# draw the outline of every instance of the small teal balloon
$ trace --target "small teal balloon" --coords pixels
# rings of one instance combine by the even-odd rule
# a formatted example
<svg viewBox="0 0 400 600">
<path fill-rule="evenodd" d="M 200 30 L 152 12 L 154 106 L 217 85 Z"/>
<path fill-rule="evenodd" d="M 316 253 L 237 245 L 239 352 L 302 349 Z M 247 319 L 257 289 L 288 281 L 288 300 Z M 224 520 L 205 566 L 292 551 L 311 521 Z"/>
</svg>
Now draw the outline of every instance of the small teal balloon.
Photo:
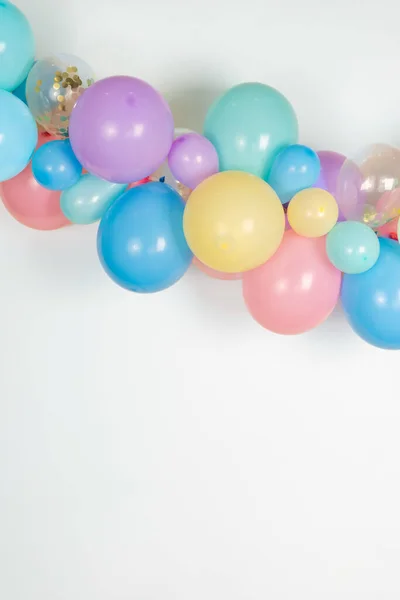
<svg viewBox="0 0 400 600">
<path fill-rule="evenodd" d="M 118 184 L 109 182 L 90 174 L 84 174 L 75 185 L 62 192 L 60 200 L 61 210 L 70 222 L 83 225 L 93 223 L 101 219 L 105 213 L 115 200 L 125 192 L 127 188 L 127 184 Z"/>
<path fill-rule="evenodd" d="M 286 146 L 296 143 L 298 138 L 298 125 L 295 113 L 290 103 L 282 94 L 272 87 L 259 83 L 243 83 L 232 88 L 216 101 L 210 109 L 206 117 L 204 128 L 204 135 L 212 142 L 218 153 L 221 171 L 232 170 L 246 171 L 266 180 L 276 155 Z"/>
<path fill-rule="evenodd" d="M 14 95 L 27 105 L 26 90 L 27 76 L 23 81 L 13 92 Z M 33 65 L 36 64 L 36 61 L 34 61 Z"/>
<path fill-rule="evenodd" d="M 326 240 L 326 247 L 328 258 L 336 268 L 344 273 L 351 274 L 359 274 L 367 271 L 373 267 L 378 259 L 380 251 L 380 246 L 378 238 L 374 231 L 369 227 L 361 222 L 351 221 L 345 221 L 337 224 L 328 234 Z"/>
<path fill-rule="evenodd" d="M 280 151 L 273 162 L 267 181 L 277 194 L 283 204 L 288 203 L 295 194 L 314 185 L 320 174 L 321 165 L 317 153 L 307 146 L 296 144 L 287 147 Z"/>
<path fill-rule="evenodd" d="M 380 255 L 375 265 L 369 270 L 363 273 L 355 275 L 345 274 L 342 282 L 341 299 L 345 314 L 354 331 L 366 342 L 383 349 L 400 349 L 400 247 L 399 243 L 388 239 L 380 238 Z"/>
<path fill-rule="evenodd" d="M 15 90 L 26 78 L 34 62 L 35 47 L 33 33 L 28 21 L 22 12 L 15 6 L 8 2 L 0 1 L 0 89 L 11 91 Z"/>
<path fill-rule="evenodd" d="M 188 246 L 183 231 L 183 221 L 184 203 L 179 194 L 165 183 L 153 182 L 140 185 L 126 192 L 112 204 L 100 222 L 97 244 L 99 257 L 103 267 L 112 280 L 122 287 L 134 292 L 151 293 L 163 290 L 171 286 L 181 278 L 191 265 L 193 255 Z"/>
<path fill-rule="evenodd" d="M 65 190 L 77 183 L 82 173 L 82 166 L 76 158 L 74 154 L 69 140 L 57 140 L 46 143 L 36 150 L 32 158 L 32 168 L 33 174 L 38 183 L 47 189 L 52 190 Z"/>
<path fill-rule="evenodd" d="M 28 164 L 35 149 L 38 138 L 37 126 L 29 110 L 25 104 L 11 93 L 0 89 L 0 181 L 4 181 L 12 178 L 21 172 Z"/>
</svg>

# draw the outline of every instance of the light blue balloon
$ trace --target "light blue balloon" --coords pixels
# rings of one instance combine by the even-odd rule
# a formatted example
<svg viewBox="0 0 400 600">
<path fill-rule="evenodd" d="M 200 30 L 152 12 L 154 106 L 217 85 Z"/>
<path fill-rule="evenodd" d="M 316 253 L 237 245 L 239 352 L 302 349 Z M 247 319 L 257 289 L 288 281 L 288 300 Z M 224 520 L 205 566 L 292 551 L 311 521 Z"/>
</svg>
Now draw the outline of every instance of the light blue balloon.
<svg viewBox="0 0 400 600">
<path fill-rule="evenodd" d="M 367 342 L 380 348 L 389 349 L 400 349 L 400 243 L 387 239 L 380 238 L 380 255 L 375 265 L 369 270 L 363 273 L 355 275 L 345 274 L 342 282 L 341 299 L 345 313 L 350 324 L 356 333 Z"/>
<path fill-rule="evenodd" d="M 239 170 L 254 174 L 264 179 L 268 176 L 272 163 L 279 151 L 288 145 L 296 143 L 298 136 L 298 129 L 297 118 L 291 105 L 285 97 L 275 89 L 260 83 L 243 83 L 232 88 L 216 101 L 208 112 L 204 127 L 204 134 L 213 144 L 218 152 L 221 171 L 232 170 Z"/>
<path fill-rule="evenodd" d="M 23 81 L 13 92 L 13 94 L 23 102 L 27 105 L 26 90 L 27 76 Z M 36 61 L 34 61 L 33 65 L 36 64 Z"/>
<path fill-rule="evenodd" d="M 90 174 L 84 174 L 75 185 L 62 192 L 60 201 L 61 209 L 69 221 L 78 224 L 90 224 L 100 220 L 111 205 L 127 188 L 127 184 L 120 184 L 108 182 Z"/>
<path fill-rule="evenodd" d="M 0 89 L 11 91 L 15 90 L 26 78 L 34 62 L 35 47 L 33 33 L 28 21 L 22 12 L 15 6 L 8 2 L 0 1 Z"/>
<path fill-rule="evenodd" d="M 320 171 L 320 160 L 316 152 L 307 146 L 295 144 L 287 147 L 280 151 L 273 162 L 267 181 L 277 194 L 283 204 L 288 203 L 294 195 L 302 190 L 312 187 L 319 177 Z"/>
<path fill-rule="evenodd" d="M 326 247 L 328 258 L 336 268 L 344 273 L 351 274 L 357 274 L 365 272 L 372 268 L 378 260 L 380 249 L 378 237 L 372 229 L 363 223 L 354 221 L 346 221 L 336 224 L 332 230 L 328 233 L 326 240 Z"/>
<path fill-rule="evenodd" d="M 184 202 L 178 193 L 165 183 L 151 182 L 136 187 L 127 191 L 111 205 L 101 221 L 98 233 L 97 244 L 99 257 L 103 267 L 112 280 L 128 290 L 144 293 L 152 293 L 168 288 L 180 279 L 191 265 L 193 255 L 188 246 L 183 231 L 183 222 Z"/>
<path fill-rule="evenodd" d="M 39 184 L 48 189 L 53 190 L 65 190 L 77 183 L 80 178 L 82 171 L 82 166 L 76 158 L 74 154 L 69 140 L 57 140 L 46 143 L 36 150 L 32 158 L 32 171 L 35 178 Z"/>
<path fill-rule="evenodd" d="M 11 93 L 0 89 L 0 181 L 4 181 L 12 178 L 22 171 L 26 167 L 30 160 L 36 146 L 38 138 L 37 126 L 29 110 L 25 104 Z"/>
</svg>

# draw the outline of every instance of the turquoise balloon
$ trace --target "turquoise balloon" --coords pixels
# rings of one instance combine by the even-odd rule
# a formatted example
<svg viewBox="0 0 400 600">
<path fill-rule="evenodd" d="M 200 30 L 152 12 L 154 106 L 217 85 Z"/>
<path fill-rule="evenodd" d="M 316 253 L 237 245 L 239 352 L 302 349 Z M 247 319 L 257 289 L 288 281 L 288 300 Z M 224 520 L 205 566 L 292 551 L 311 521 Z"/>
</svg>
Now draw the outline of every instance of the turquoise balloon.
<svg viewBox="0 0 400 600">
<path fill-rule="evenodd" d="M 100 220 L 111 205 L 127 188 L 127 184 L 120 184 L 108 182 L 90 174 L 84 174 L 75 185 L 62 192 L 60 201 L 61 209 L 65 216 L 72 222 L 78 224 L 90 224 Z"/>
<path fill-rule="evenodd" d="M 9 2 L 0 1 L 0 89 L 11 91 L 15 90 L 26 78 L 34 62 L 35 47 L 33 33 L 28 21 L 22 12 L 15 6 Z"/>
<path fill-rule="evenodd" d="M 272 87 L 259 83 L 245 83 L 233 87 L 215 102 L 207 114 L 204 127 L 204 134 L 213 144 L 218 152 L 221 171 L 232 170 L 244 171 L 266 179 L 269 173 L 272 163 L 279 151 L 288 145 L 295 144 L 298 138 L 298 125 L 295 113 L 291 105 L 283 95 Z"/>
<path fill-rule="evenodd" d="M 38 137 L 37 126 L 29 110 L 25 104 L 11 93 L 0 89 L 0 181 L 4 181 L 12 178 L 22 171 L 27 165 L 30 160 L 36 146 Z"/>
<path fill-rule="evenodd" d="M 367 271 L 373 267 L 378 259 L 380 251 L 380 244 L 377 236 L 371 228 L 361 222 L 349 221 L 345 221 L 336 224 L 334 228 L 328 233 L 326 241 L 326 247 L 328 258 L 335 267 L 344 273 L 349 274 L 359 274 Z"/>
</svg>

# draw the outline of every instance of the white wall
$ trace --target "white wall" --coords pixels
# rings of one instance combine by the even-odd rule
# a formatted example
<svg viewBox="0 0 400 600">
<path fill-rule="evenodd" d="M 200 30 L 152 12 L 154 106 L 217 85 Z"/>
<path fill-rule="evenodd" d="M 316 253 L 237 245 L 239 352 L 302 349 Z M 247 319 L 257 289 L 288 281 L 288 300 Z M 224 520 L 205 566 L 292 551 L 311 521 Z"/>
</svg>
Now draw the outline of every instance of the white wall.
<svg viewBox="0 0 400 600">
<path fill-rule="evenodd" d="M 193 270 L 174 288 L 154 296 L 131 295 L 115 286 L 102 272 L 95 253 L 96 226 L 48 233 L 29 231 L 15 222 L 0 206 L 0 598 L 7 600 L 398 600 L 400 593 L 400 439 L 399 354 L 370 348 L 352 333 L 339 311 L 315 332 L 295 338 L 278 337 L 259 328 L 244 310 L 239 283 L 213 281 Z M 276 86 L 290 98 L 299 115 L 302 141 L 317 148 L 351 152 L 367 142 L 400 142 L 400 5 L 390 0 L 250 0 L 240 3 L 229 0 L 113 0 L 102 4 L 95 0 L 18 0 L 37 32 L 39 57 L 54 51 L 74 52 L 93 64 L 99 76 L 130 73 L 146 79 L 168 95 L 180 126 L 199 127 L 210 101 L 224 88 L 241 81 L 257 79 Z"/>
</svg>

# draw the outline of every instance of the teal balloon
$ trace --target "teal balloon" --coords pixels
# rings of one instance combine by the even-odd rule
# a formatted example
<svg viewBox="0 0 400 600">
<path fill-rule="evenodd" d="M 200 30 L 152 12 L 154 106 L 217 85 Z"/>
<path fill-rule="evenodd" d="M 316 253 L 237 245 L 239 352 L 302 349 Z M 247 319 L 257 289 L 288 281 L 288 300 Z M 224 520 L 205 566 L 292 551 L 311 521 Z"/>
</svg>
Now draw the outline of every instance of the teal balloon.
<svg viewBox="0 0 400 600">
<path fill-rule="evenodd" d="M 61 209 L 64 214 L 72 223 L 81 224 L 90 224 L 100 220 L 111 205 L 127 188 L 127 184 L 120 184 L 108 182 L 90 174 L 84 174 L 75 185 L 62 192 L 60 201 Z"/>
<path fill-rule="evenodd" d="M 10 179 L 20 173 L 28 164 L 35 149 L 38 138 L 37 126 L 29 110 L 25 104 L 11 93 L 0 89 L 0 182 Z"/>
<path fill-rule="evenodd" d="M 335 225 L 335 227 L 328 233 L 326 241 L 326 247 L 328 258 L 335 267 L 344 273 L 349 274 L 359 274 L 367 271 L 373 267 L 378 259 L 380 251 L 380 244 L 377 236 L 371 228 L 361 222 L 349 221 L 345 221 Z"/>
<path fill-rule="evenodd" d="M 13 92 L 14 95 L 26 104 L 27 104 L 26 91 L 27 76 L 22 82 Z M 35 60 L 32 66 L 37 62 Z"/>
<path fill-rule="evenodd" d="M 213 144 L 218 152 L 221 171 L 232 170 L 244 171 L 266 179 L 276 155 L 285 147 L 296 143 L 298 138 L 298 125 L 295 113 L 290 103 L 282 94 L 272 87 L 259 83 L 245 83 L 233 87 L 215 102 L 207 114 L 204 127 L 204 134 Z"/>
<path fill-rule="evenodd" d="M 28 21 L 22 12 L 15 6 L 8 2 L 0 1 L 0 89 L 11 91 L 15 90 L 26 78 L 34 62 L 35 47 L 33 33 Z"/>
</svg>

